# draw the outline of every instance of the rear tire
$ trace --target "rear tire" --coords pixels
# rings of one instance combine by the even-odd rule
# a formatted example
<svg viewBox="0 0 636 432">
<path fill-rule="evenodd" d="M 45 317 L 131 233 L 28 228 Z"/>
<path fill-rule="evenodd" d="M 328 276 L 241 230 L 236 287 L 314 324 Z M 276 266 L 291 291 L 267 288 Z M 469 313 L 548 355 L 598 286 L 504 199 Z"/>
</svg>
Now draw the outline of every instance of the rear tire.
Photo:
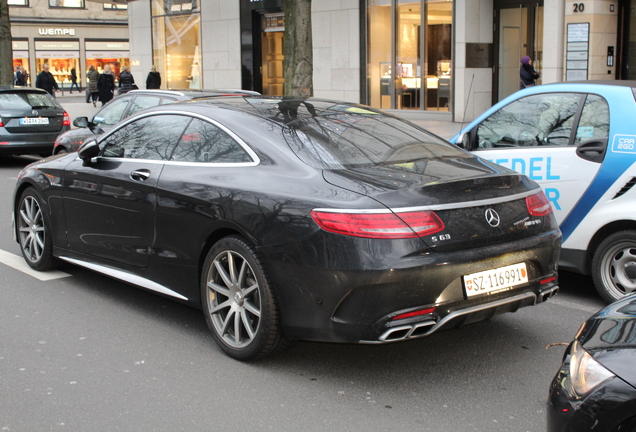
<svg viewBox="0 0 636 432">
<path fill-rule="evenodd" d="M 636 292 L 636 231 L 630 230 L 614 233 L 606 238 L 599 246 L 595 252 L 592 264 L 592 273 L 595 286 L 597 291 L 602 298 L 609 303 L 613 302 L 633 292 Z"/>
<path fill-rule="evenodd" d="M 263 265 L 255 249 L 243 237 L 231 236 L 222 239 L 213 246 L 206 258 L 201 279 L 201 300 L 206 322 L 216 342 L 225 353 L 238 360 L 248 360 L 269 355 L 284 348 L 288 345 L 281 332 L 279 306 Z"/>
<path fill-rule="evenodd" d="M 40 195 L 34 188 L 30 187 L 23 192 L 20 198 L 15 217 L 17 227 L 17 231 L 21 252 L 28 265 L 36 270 L 43 271 L 54 269 L 58 266 L 59 262 L 53 255 L 52 250 L 52 241 L 48 216 L 42 205 L 43 201 Z"/>
</svg>

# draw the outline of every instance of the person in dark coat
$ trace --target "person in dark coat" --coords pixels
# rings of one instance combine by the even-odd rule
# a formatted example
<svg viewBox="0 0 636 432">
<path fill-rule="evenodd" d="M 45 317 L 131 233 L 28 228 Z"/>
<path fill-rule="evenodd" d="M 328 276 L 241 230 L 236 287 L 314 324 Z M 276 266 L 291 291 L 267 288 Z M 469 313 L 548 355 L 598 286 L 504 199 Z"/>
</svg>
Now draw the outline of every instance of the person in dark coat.
<svg viewBox="0 0 636 432">
<path fill-rule="evenodd" d="M 539 78 L 540 76 L 534 69 L 532 65 L 532 59 L 528 56 L 524 56 L 521 60 L 520 77 L 521 81 L 520 86 L 521 89 L 528 87 L 534 86 L 536 85 L 535 80 Z"/>
<path fill-rule="evenodd" d="M 120 95 L 128 92 L 136 87 L 134 84 L 134 78 L 130 71 L 130 66 L 124 66 L 119 78 L 119 93 Z"/>
<path fill-rule="evenodd" d="M 72 67 L 70 75 L 71 85 L 69 93 L 72 94 L 73 85 L 77 90 L 78 92 L 82 92 L 81 91 L 77 83 L 77 76 L 76 69 Z"/>
<path fill-rule="evenodd" d="M 42 89 L 46 91 L 54 97 L 55 97 L 55 92 L 60 90 L 54 77 L 49 71 L 49 64 L 44 62 L 41 72 L 37 75 L 36 82 L 36 88 Z"/>
<path fill-rule="evenodd" d="M 89 103 L 89 99 L 93 98 L 92 99 L 93 106 L 96 106 L 96 102 L 98 99 L 99 92 L 98 87 L 99 73 L 91 63 L 87 72 L 87 77 L 88 83 L 86 93 L 86 103 Z"/>
<path fill-rule="evenodd" d="M 15 66 L 14 77 L 13 84 L 15 85 L 19 85 L 18 82 L 20 74 L 21 76 L 20 68 L 19 66 Z"/>
<path fill-rule="evenodd" d="M 152 65 L 151 70 L 148 75 L 147 77 L 146 84 L 146 89 L 159 89 L 161 85 L 161 77 L 159 72 L 157 72 L 156 67 L 155 65 Z"/>
<path fill-rule="evenodd" d="M 102 103 L 102 107 L 113 98 L 115 87 L 115 81 L 113 72 L 111 70 L 110 65 L 105 65 L 103 73 L 99 77 L 97 85 L 99 94 L 99 99 Z"/>
<path fill-rule="evenodd" d="M 22 72 L 22 68 L 18 66 L 16 66 L 16 71 L 15 76 L 14 85 L 19 86 L 26 86 L 26 77 L 24 73 Z"/>
</svg>

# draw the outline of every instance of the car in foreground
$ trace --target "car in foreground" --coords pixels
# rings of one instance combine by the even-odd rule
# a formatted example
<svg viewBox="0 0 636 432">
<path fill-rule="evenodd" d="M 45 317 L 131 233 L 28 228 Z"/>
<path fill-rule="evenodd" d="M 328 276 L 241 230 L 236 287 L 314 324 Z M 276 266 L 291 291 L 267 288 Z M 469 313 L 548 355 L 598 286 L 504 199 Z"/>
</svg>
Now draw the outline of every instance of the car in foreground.
<svg viewBox="0 0 636 432">
<path fill-rule="evenodd" d="M 562 365 L 551 384 L 548 403 L 547 428 L 548 432 L 593 431 L 603 432 L 636 431 L 636 294 L 632 294 L 602 309 L 587 320 L 580 328 L 574 340 L 566 350 Z"/>
<path fill-rule="evenodd" d="M 58 135 L 70 129 L 70 118 L 68 114 L 56 100 L 44 90 L 26 87 L 12 86 L 0 86 L 0 156 L 9 155 L 38 154 L 46 156 L 51 155 L 53 144 Z"/>
<path fill-rule="evenodd" d="M 19 175 L 14 202 L 15 234 L 27 263 L 37 270 L 51 269 L 61 260 L 82 266 L 202 309 L 208 325 L 219 346 L 233 358 L 248 359 L 273 353 L 293 339 L 375 344 L 409 339 L 468 324 L 545 301 L 558 291 L 556 266 L 561 236 L 546 198 L 536 183 L 524 176 L 475 157 L 401 119 L 364 106 L 334 101 L 243 97 L 204 98 L 156 107 L 129 117 L 102 136 L 89 139 L 76 154 L 59 155 L 26 167 Z"/>
<path fill-rule="evenodd" d="M 76 128 L 61 134 L 55 140 L 53 148 L 53 154 L 76 152 L 87 138 L 107 132 L 120 121 L 142 110 L 165 104 L 189 100 L 194 98 L 203 97 L 221 96 L 239 94 L 257 96 L 256 92 L 241 90 L 224 90 L 133 90 L 116 97 L 98 111 L 90 120 L 86 117 L 79 117 L 73 120 L 73 124 Z"/>
<path fill-rule="evenodd" d="M 636 124 L 632 118 L 636 110 L 636 81 L 601 81 L 550 84 L 524 89 L 503 100 L 482 114 L 451 140 L 474 154 L 527 175 L 541 185 L 552 206 L 563 235 L 563 247 L 560 260 L 560 268 L 593 277 L 596 290 L 608 303 L 636 291 L 636 187 Z"/>
</svg>

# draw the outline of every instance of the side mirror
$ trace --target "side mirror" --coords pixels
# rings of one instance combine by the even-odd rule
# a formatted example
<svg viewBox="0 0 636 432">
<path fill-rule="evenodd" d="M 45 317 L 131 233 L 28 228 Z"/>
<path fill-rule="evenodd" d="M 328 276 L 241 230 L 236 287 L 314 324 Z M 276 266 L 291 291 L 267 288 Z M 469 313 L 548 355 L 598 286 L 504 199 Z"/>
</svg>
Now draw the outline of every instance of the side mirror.
<svg viewBox="0 0 636 432">
<path fill-rule="evenodd" d="M 79 157 L 85 162 L 89 162 L 93 158 L 99 156 L 100 149 L 96 139 L 94 138 L 90 138 L 86 141 L 85 141 L 79 149 L 78 152 Z"/>
<path fill-rule="evenodd" d="M 78 117 L 73 121 L 73 125 L 80 128 L 87 128 L 89 125 L 89 121 L 87 117 Z"/>
</svg>

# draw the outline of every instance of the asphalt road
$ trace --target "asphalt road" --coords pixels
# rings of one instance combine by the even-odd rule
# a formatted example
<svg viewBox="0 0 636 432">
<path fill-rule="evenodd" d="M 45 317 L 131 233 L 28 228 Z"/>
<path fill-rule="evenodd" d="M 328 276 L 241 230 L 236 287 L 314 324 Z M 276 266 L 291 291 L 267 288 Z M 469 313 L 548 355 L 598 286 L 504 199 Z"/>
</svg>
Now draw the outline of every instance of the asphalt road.
<svg viewBox="0 0 636 432">
<path fill-rule="evenodd" d="M 20 252 L 10 233 L 12 195 L 18 171 L 35 157 L 0 158 L 0 402 L 0 431 L 199 431 L 260 430 L 291 431 L 544 431 L 545 427 L 546 401 L 549 383 L 559 367 L 564 347 L 545 348 L 547 344 L 570 341 L 583 321 L 603 305 L 589 279 L 564 272 L 560 277 L 561 293 L 547 303 L 423 339 L 381 346 L 346 345 L 299 342 L 282 355 L 255 362 L 242 364 L 227 357 L 214 344 L 201 312 L 70 264 L 45 281 L 7 265 Z"/>
</svg>

